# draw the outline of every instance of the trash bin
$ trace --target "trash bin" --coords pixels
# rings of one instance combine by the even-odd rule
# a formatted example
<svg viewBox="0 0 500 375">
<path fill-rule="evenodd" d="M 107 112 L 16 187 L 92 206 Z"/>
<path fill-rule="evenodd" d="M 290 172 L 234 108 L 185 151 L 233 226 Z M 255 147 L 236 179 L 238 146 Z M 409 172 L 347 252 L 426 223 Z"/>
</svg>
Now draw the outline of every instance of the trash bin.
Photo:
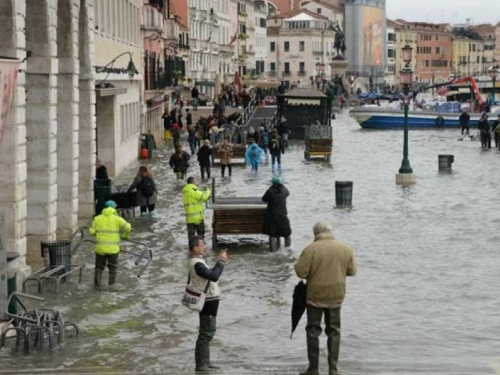
<svg viewBox="0 0 500 375">
<path fill-rule="evenodd" d="M 452 165 L 454 162 L 454 155 L 438 155 L 438 166 L 439 172 L 444 173 L 451 173 L 452 171 Z"/>
<path fill-rule="evenodd" d="M 148 158 L 151 159 L 153 158 L 153 150 L 156 149 L 156 145 L 154 137 L 152 134 L 141 134 L 141 149 L 146 148 L 148 151 Z"/>
<path fill-rule="evenodd" d="M 48 264 L 52 267 L 62 265 L 67 266 L 71 265 L 71 247 L 72 242 L 69 240 L 58 240 L 56 241 L 45 241 L 41 242 L 41 247 L 42 255 L 44 258 L 48 256 L 49 260 Z M 69 267 L 65 267 L 65 269 L 57 273 L 60 275 L 69 271 Z M 62 278 L 65 282 L 69 276 Z"/>
<path fill-rule="evenodd" d="M 108 199 L 108 197 L 111 193 L 112 181 L 109 179 L 94 179 L 94 192 L 95 216 L 100 215 L 105 206 L 105 203 Z"/>
<path fill-rule="evenodd" d="M 8 295 L 9 297 L 14 293 L 17 291 L 17 274 L 13 271 L 8 271 L 8 278 L 7 283 Z M 17 301 L 14 299 L 12 299 L 8 307 L 8 312 L 11 314 L 17 315 Z"/>
<path fill-rule="evenodd" d="M 117 204 L 117 208 L 120 209 L 129 209 L 135 207 L 136 207 L 136 193 L 132 192 L 115 192 L 117 193 L 112 193 L 108 195 L 108 199 L 113 201 Z"/>
<path fill-rule="evenodd" d="M 353 183 L 352 181 L 335 181 L 335 185 L 336 205 L 337 208 L 348 208 L 352 207 Z"/>
</svg>

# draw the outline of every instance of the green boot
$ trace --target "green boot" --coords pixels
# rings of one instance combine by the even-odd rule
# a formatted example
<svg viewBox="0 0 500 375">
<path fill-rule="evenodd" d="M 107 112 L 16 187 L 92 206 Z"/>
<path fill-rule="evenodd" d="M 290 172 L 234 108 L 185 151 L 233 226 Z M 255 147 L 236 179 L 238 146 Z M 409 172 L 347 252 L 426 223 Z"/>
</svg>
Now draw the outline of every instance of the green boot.
<svg viewBox="0 0 500 375">
<path fill-rule="evenodd" d="M 196 372 L 206 373 L 207 372 L 211 372 L 211 368 L 208 366 L 209 356 L 209 350 L 208 343 L 202 342 L 198 340 L 196 344 L 195 352 Z"/>
<path fill-rule="evenodd" d="M 101 286 L 101 285 L 103 270 L 99 269 L 95 269 L 94 280 L 94 286 L 97 288 Z"/>
</svg>

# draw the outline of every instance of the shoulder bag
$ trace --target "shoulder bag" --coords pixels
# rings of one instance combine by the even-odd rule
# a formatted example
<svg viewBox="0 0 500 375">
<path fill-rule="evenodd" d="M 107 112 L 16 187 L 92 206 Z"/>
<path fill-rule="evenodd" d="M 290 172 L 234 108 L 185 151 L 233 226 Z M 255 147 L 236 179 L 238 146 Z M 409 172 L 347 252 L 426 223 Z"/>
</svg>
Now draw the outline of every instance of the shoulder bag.
<svg viewBox="0 0 500 375">
<path fill-rule="evenodd" d="M 201 291 L 193 285 L 190 284 L 190 276 L 188 276 L 188 280 L 182 300 L 182 304 L 186 307 L 192 310 L 200 312 L 203 309 L 207 292 L 209 287 L 210 281 L 208 280 L 206 285 L 203 291 Z"/>
</svg>

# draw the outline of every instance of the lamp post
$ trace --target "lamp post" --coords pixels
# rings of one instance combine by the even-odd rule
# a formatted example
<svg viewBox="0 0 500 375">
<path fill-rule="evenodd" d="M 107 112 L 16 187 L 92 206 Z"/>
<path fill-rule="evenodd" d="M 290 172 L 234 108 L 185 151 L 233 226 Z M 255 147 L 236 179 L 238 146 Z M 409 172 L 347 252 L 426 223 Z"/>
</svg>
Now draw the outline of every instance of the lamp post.
<svg viewBox="0 0 500 375">
<path fill-rule="evenodd" d="M 408 115 L 410 100 L 409 92 L 412 81 L 412 76 L 413 72 L 411 67 L 412 53 L 412 47 L 407 45 L 402 49 L 403 55 L 403 60 L 405 63 L 405 67 L 400 72 L 400 81 L 403 85 L 404 99 L 404 137 L 403 158 L 401 166 L 399 170 L 399 175 L 397 175 L 397 184 L 410 184 L 415 182 L 413 171 L 410 165 L 408 146 Z"/>
<path fill-rule="evenodd" d="M 99 87 L 107 81 L 109 74 L 114 73 L 126 73 L 131 81 L 137 73 L 139 74 L 138 70 L 137 70 L 132 58 L 133 54 L 130 52 L 124 52 L 113 59 L 113 60 L 103 67 L 96 67 L 96 73 L 107 73 L 106 77 L 95 85 Z M 127 68 L 113 68 L 113 64 L 121 57 L 127 54 L 130 58 Z"/>
<path fill-rule="evenodd" d="M 315 65 L 317 73 L 316 81 L 318 91 L 320 88 L 320 84 L 322 80 L 325 68 L 325 64 L 317 62 Z"/>
</svg>

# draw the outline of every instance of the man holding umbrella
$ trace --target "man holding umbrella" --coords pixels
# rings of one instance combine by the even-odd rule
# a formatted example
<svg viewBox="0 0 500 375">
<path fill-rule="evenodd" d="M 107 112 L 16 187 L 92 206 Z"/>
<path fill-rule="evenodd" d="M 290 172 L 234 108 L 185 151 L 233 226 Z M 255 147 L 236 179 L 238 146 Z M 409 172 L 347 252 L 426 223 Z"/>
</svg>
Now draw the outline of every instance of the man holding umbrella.
<svg viewBox="0 0 500 375">
<path fill-rule="evenodd" d="M 325 332 L 328 337 L 328 349 L 329 375 L 338 375 L 337 365 L 340 345 L 340 338 L 341 306 L 345 296 L 346 286 L 346 276 L 355 276 L 357 268 L 354 252 L 350 247 L 335 239 L 327 222 L 317 222 L 313 228 L 315 238 L 314 242 L 305 248 L 295 266 L 296 275 L 302 279 L 307 279 L 307 291 L 306 295 L 307 313 L 307 324 L 306 328 L 309 368 L 300 375 L 319 375 L 319 337 L 322 333 L 321 324 L 323 313 L 325 316 Z"/>
</svg>

